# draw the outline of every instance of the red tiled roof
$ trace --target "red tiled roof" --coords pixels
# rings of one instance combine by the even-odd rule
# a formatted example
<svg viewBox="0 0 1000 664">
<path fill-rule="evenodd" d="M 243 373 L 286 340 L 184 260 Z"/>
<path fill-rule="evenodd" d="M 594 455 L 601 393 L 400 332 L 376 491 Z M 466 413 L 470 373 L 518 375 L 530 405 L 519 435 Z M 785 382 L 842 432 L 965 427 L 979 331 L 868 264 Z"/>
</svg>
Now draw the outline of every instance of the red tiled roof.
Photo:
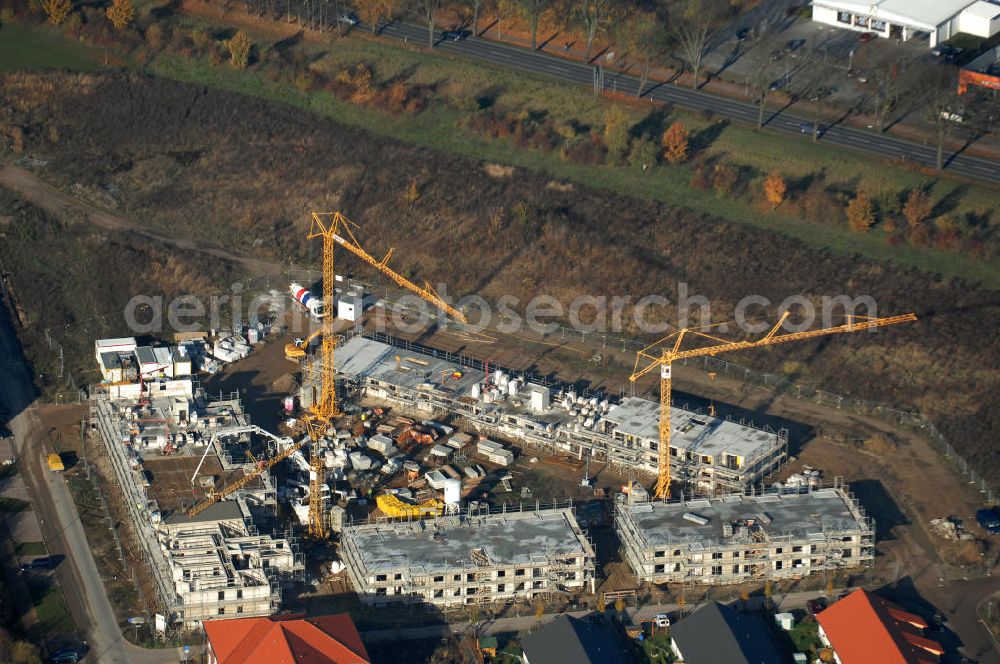
<svg viewBox="0 0 1000 664">
<path fill-rule="evenodd" d="M 370 664 L 367 652 L 348 613 L 301 619 L 268 617 L 205 621 L 204 627 L 219 664 Z"/>
<path fill-rule="evenodd" d="M 818 614 L 817 619 L 835 651 L 843 664 L 932 664 L 939 661 L 939 657 L 944 651 L 940 644 L 923 636 L 921 631 L 928 626 L 925 621 L 880 597 L 859 589 Z"/>
</svg>

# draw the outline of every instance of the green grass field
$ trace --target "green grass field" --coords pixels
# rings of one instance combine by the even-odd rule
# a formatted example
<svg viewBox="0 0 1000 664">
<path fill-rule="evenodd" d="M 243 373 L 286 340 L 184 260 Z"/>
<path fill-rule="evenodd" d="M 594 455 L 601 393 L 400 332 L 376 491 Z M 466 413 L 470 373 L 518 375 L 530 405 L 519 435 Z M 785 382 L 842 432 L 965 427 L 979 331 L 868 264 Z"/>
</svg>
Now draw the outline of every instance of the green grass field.
<svg viewBox="0 0 1000 664">
<path fill-rule="evenodd" d="M 32 556 L 45 556 L 48 552 L 47 548 L 44 542 L 21 542 L 16 545 L 16 555 L 25 557 Z"/>
<path fill-rule="evenodd" d="M 96 68 L 97 64 L 92 56 L 92 49 L 71 39 L 56 31 L 40 27 L 27 27 L 17 24 L 11 24 L 0 27 L 0 72 L 9 71 L 50 69 L 91 70 Z"/>
<path fill-rule="evenodd" d="M 75 629 L 73 621 L 69 614 L 64 595 L 57 583 L 46 588 L 38 587 L 31 587 L 31 595 L 42 630 L 49 635 L 73 633 Z"/>
<path fill-rule="evenodd" d="M 0 496 L 0 512 L 17 512 L 24 511 L 30 508 L 30 503 L 26 501 L 14 498 L 4 496 Z"/>
</svg>

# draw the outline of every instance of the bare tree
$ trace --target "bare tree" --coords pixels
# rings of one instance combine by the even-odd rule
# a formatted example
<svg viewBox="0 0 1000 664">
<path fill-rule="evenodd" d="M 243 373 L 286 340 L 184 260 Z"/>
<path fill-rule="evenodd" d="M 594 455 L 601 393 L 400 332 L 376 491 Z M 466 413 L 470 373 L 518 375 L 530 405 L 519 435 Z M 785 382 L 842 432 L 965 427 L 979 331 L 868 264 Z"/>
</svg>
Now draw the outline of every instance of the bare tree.
<svg viewBox="0 0 1000 664">
<path fill-rule="evenodd" d="M 927 119 L 934 127 L 936 143 L 936 168 L 941 171 L 944 166 L 944 147 L 953 129 L 963 121 L 963 107 L 962 100 L 957 91 L 957 71 L 954 67 L 940 66 L 928 69 L 922 83 L 928 94 L 925 110 Z"/>
<path fill-rule="evenodd" d="M 428 48 L 433 50 L 434 44 L 434 32 L 436 25 L 436 14 L 439 10 L 441 6 L 441 0 L 413 0 L 414 11 L 425 21 L 428 29 Z"/>
<path fill-rule="evenodd" d="M 653 14 L 636 12 L 618 24 L 619 28 L 614 41 L 625 48 L 627 56 L 639 66 L 640 80 L 635 93 L 636 98 L 641 96 L 647 85 L 651 69 L 662 62 L 669 50 L 672 42 L 670 33 L 664 29 L 662 22 Z"/>
<path fill-rule="evenodd" d="M 674 33 L 687 63 L 691 67 L 693 74 L 692 88 L 698 88 L 699 78 L 702 62 L 709 49 L 711 40 L 720 26 L 720 20 L 726 10 L 721 0 L 685 0 L 675 5 L 671 22 Z"/>
<path fill-rule="evenodd" d="M 757 128 L 761 128 L 764 123 L 764 117 L 768 96 L 775 81 L 775 70 L 772 52 L 778 40 L 776 30 L 771 22 L 763 21 L 753 31 L 745 58 L 747 65 L 747 76 L 746 81 L 749 94 L 758 107 Z"/>
<path fill-rule="evenodd" d="M 527 19 L 530 27 L 531 43 L 532 50 L 537 49 L 537 31 L 541 15 L 548 7 L 551 3 L 551 0 L 518 0 L 518 4 L 524 17 Z"/>
<path fill-rule="evenodd" d="M 613 7 L 613 0 L 579 0 L 576 9 L 576 17 L 584 29 L 586 42 L 585 61 L 589 62 L 594 41 L 601 32 L 605 30 L 610 20 Z"/>
<path fill-rule="evenodd" d="M 799 61 L 799 67 L 791 87 L 794 97 L 812 102 L 810 111 L 811 127 L 811 138 L 814 143 L 818 141 L 820 134 L 820 112 L 824 105 L 819 102 L 835 92 L 829 81 L 834 79 L 836 70 L 830 63 L 826 62 L 821 53 L 813 51 Z"/>
<path fill-rule="evenodd" d="M 479 37 L 479 20 L 481 12 L 487 0 L 469 0 L 468 5 L 472 11 L 472 37 Z"/>
</svg>

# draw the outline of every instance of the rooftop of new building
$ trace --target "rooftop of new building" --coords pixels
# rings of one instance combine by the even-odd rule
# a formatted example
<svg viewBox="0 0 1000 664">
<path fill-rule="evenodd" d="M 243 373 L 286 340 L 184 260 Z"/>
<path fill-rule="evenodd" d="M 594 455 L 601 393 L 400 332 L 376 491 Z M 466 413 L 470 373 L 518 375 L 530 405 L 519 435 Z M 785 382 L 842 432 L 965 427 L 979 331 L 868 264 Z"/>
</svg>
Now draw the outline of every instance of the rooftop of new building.
<svg viewBox="0 0 1000 664">
<path fill-rule="evenodd" d="M 716 417 L 699 414 L 671 406 L 671 446 L 702 455 L 717 457 L 727 453 L 749 459 L 757 453 L 771 449 L 780 442 L 779 434 Z M 614 427 L 613 431 L 641 439 L 659 440 L 660 403 L 635 397 L 628 397 L 604 416 L 604 420 Z M 715 463 L 722 463 L 721 457 Z"/>
<path fill-rule="evenodd" d="M 822 537 L 823 531 L 845 531 L 868 529 L 863 513 L 842 488 L 827 488 L 804 493 L 767 493 L 755 496 L 733 495 L 715 499 L 699 499 L 677 502 L 649 502 L 618 506 L 645 540 L 648 548 L 654 548 L 686 545 L 693 551 L 710 546 L 731 543 L 740 537 L 740 530 L 735 527 L 729 536 L 726 527 L 741 524 L 764 531 L 769 539 Z M 703 525 L 697 522 L 699 518 L 708 522 Z"/>
<path fill-rule="evenodd" d="M 593 549 L 586 539 L 569 508 L 474 516 L 456 516 L 416 521 L 372 523 L 344 528 L 345 536 L 354 542 L 369 572 L 388 571 L 406 568 L 422 569 L 429 574 L 477 564 L 472 560 L 473 550 L 485 554 L 491 566 L 528 565 L 556 558 L 579 556 L 593 557 Z"/>
<path fill-rule="evenodd" d="M 356 335 L 338 348 L 335 360 L 337 371 L 354 379 L 367 378 L 415 390 L 420 389 L 437 390 L 454 397 L 468 395 L 474 385 L 484 379 L 484 372 L 427 355 L 398 348 Z"/>
</svg>

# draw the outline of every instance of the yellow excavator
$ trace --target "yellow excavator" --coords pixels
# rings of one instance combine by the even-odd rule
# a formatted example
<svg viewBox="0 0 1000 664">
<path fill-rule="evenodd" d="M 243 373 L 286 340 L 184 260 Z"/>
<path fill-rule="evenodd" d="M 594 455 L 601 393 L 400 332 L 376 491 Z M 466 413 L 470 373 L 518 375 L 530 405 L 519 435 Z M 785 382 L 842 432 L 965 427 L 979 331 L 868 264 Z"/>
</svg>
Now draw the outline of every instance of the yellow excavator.
<svg viewBox="0 0 1000 664">
<path fill-rule="evenodd" d="M 306 356 L 306 350 L 313 339 L 322 334 L 322 327 L 303 339 L 294 341 L 285 345 L 285 358 L 292 361 L 297 361 Z"/>
</svg>

